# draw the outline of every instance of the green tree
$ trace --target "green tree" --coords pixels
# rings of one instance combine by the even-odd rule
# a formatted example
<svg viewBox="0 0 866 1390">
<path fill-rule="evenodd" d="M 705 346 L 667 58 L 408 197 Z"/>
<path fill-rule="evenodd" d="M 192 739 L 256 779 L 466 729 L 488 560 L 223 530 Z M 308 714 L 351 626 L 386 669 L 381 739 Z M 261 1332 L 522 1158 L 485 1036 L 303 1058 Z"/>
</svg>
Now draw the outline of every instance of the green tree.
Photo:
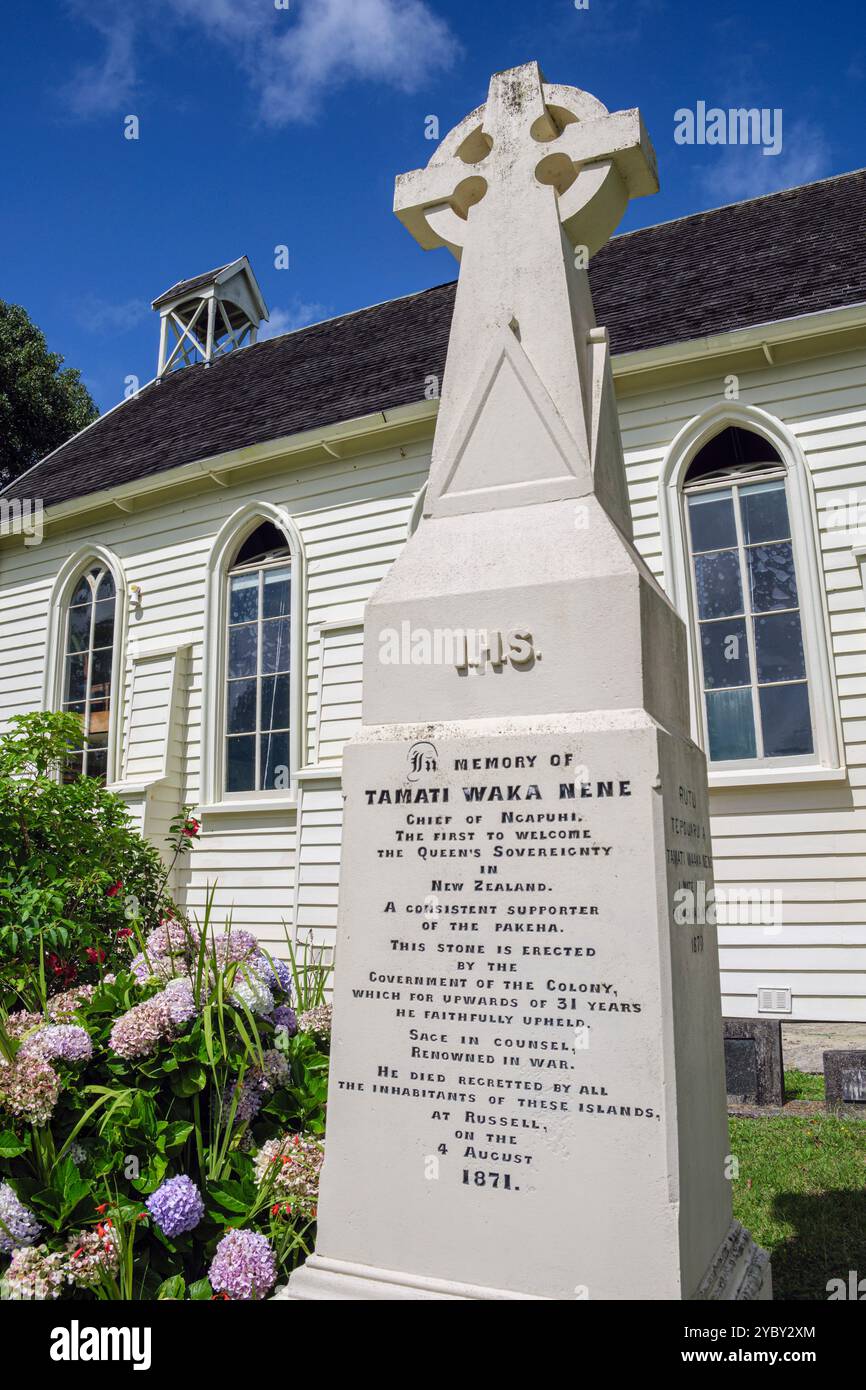
<svg viewBox="0 0 866 1390">
<path fill-rule="evenodd" d="M 63 356 L 48 351 L 44 334 L 32 323 L 24 308 L 0 300 L 0 486 L 5 485 L 95 419 L 98 411 L 76 369 L 62 368 Z"/>
</svg>

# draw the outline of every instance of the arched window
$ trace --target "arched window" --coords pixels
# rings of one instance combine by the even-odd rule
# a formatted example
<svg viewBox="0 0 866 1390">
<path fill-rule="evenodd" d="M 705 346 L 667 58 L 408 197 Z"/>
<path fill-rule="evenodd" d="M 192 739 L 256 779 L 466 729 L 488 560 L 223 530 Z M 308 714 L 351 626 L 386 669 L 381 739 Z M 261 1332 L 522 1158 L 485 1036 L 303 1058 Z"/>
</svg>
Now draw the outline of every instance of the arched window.
<svg viewBox="0 0 866 1390">
<path fill-rule="evenodd" d="M 106 563 L 92 563 L 78 578 L 69 593 L 63 625 L 62 709 L 80 716 L 82 723 L 82 744 L 69 758 L 64 773 L 64 780 L 69 781 L 82 774 L 105 782 L 109 775 L 110 738 L 112 723 L 112 691 L 118 595 L 114 578 Z"/>
<path fill-rule="evenodd" d="M 224 790 L 228 794 L 288 789 L 291 775 L 292 587 L 291 549 L 285 535 L 272 521 L 263 521 L 242 541 L 231 558 L 227 574 L 225 656 L 225 703 L 223 765 Z"/>
<path fill-rule="evenodd" d="M 705 749 L 710 763 L 719 766 L 814 762 L 816 753 L 815 692 L 810 688 L 809 655 L 804 633 L 803 606 L 811 597 L 800 573 L 785 463 L 774 445 L 760 433 L 730 425 L 709 439 L 691 458 L 681 480 L 688 561 L 688 583 Z"/>
</svg>

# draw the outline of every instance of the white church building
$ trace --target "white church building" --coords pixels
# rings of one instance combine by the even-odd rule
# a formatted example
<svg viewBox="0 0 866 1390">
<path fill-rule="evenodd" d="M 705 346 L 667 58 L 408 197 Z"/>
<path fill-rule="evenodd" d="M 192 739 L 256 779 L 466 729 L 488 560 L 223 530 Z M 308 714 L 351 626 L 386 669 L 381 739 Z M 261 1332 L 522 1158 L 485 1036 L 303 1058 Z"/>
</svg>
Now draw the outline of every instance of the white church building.
<svg viewBox="0 0 866 1390">
<path fill-rule="evenodd" d="M 210 884 L 219 909 L 279 952 L 285 933 L 331 946 L 336 924 L 341 831 L 341 751 L 360 723 L 364 606 L 420 518 L 454 296 L 452 283 L 256 343 L 267 310 L 248 261 L 242 259 L 174 286 L 154 301 L 161 325 L 158 377 L 11 484 L 0 498 L 0 719 L 42 708 L 80 711 L 87 734 L 76 768 L 105 779 L 157 846 L 181 805 L 192 803 L 202 822 L 201 840 L 177 871 L 173 890 L 182 909 L 200 913 Z M 609 330 L 636 545 L 688 624 L 694 736 L 708 756 L 724 1011 L 727 1016 L 866 1021 L 866 261 L 866 170 L 617 236 L 591 261 L 590 278 L 598 322 Z M 41 500 L 45 534 L 39 544 L 8 520 Z"/>
</svg>

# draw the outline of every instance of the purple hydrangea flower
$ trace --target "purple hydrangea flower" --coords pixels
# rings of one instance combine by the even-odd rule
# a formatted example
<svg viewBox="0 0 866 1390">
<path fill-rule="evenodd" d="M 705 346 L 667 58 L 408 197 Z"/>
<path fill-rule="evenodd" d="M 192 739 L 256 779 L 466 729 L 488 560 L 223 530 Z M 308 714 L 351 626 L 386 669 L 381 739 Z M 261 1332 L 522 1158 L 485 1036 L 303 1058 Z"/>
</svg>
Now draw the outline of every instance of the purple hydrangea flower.
<svg viewBox="0 0 866 1390">
<path fill-rule="evenodd" d="M 152 955 L 137 954 L 131 962 L 129 969 L 141 985 L 152 979 L 170 980 L 180 973 L 184 965 L 183 960 L 177 957 L 173 959 Z"/>
<path fill-rule="evenodd" d="M 151 1054 L 160 1042 L 172 1035 L 173 1027 L 167 1004 L 162 995 L 158 994 L 152 998 L 132 1007 L 115 1022 L 111 1032 L 109 1041 L 111 1049 L 126 1060 Z"/>
<path fill-rule="evenodd" d="M 4 1182 L 0 1186 L 0 1219 L 3 1223 L 0 1227 L 0 1251 L 8 1254 L 18 1247 L 33 1246 L 40 1233 L 41 1227 L 33 1213 L 20 1201 L 14 1190 L 9 1184 Z"/>
<path fill-rule="evenodd" d="M 44 1027 L 29 1035 L 22 1044 L 18 1055 L 22 1057 L 39 1057 L 46 1061 L 60 1061 L 71 1063 L 90 1060 L 93 1051 L 91 1039 L 83 1027 L 72 1024 L 52 1024 Z"/>
<path fill-rule="evenodd" d="M 59 1076 L 41 1056 L 17 1057 L 11 1065 L 0 1059 L 0 1104 L 13 1115 L 18 1116 L 37 1126 L 45 1125 L 50 1119 L 59 1096 L 61 1087 Z"/>
<path fill-rule="evenodd" d="M 209 1272 L 210 1284 L 216 1292 L 224 1292 L 233 1300 L 262 1300 L 274 1285 L 277 1275 L 277 1260 L 269 1241 L 264 1235 L 248 1230 L 231 1230 L 219 1241 Z"/>
<path fill-rule="evenodd" d="M 197 1010 L 192 983 L 187 977 L 179 977 L 168 982 L 161 996 L 165 1001 L 172 1023 L 176 1026 L 181 1026 L 195 1017 Z"/>
<path fill-rule="evenodd" d="M 165 1180 L 145 1202 L 152 1217 L 163 1233 L 171 1239 L 195 1228 L 203 1218 L 205 1210 L 203 1200 L 195 1183 L 185 1174 Z"/>
<path fill-rule="evenodd" d="M 236 1093 L 237 1100 L 233 1123 L 236 1127 L 249 1122 L 258 1114 L 265 1096 L 270 1088 L 263 1074 L 258 1069 L 249 1071 L 241 1084 L 236 1079 L 226 1087 L 223 1096 L 223 1105 L 227 1114 L 229 1113 Z"/>
<path fill-rule="evenodd" d="M 228 932 L 213 935 L 213 948 L 217 963 L 221 967 L 244 960 L 252 956 L 257 952 L 258 946 L 257 938 L 250 932 L 240 929 L 233 929 Z"/>
<path fill-rule="evenodd" d="M 260 952 L 251 958 L 249 963 L 271 990 L 280 992 L 291 998 L 292 982 L 291 970 L 285 961 L 277 958 L 270 959 Z"/>
<path fill-rule="evenodd" d="M 282 1005 L 275 1008 L 271 1016 L 272 1022 L 276 1030 L 286 1030 L 288 1037 L 293 1037 L 298 1030 L 296 1011 L 287 1005 Z"/>
<path fill-rule="evenodd" d="M 193 928 L 173 919 L 166 919 L 150 932 L 146 940 L 146 951 L 149 956 L 182 958 L 189 957 L 197 951 L 199 942 L 198 934 Z"/>
</svg>

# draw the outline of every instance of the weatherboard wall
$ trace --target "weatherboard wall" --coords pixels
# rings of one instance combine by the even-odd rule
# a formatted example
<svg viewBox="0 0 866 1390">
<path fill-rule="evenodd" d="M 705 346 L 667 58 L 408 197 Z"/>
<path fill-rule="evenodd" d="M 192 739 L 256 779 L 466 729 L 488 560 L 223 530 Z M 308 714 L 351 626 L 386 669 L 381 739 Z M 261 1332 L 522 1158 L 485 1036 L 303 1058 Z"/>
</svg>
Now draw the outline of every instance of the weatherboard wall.
<svg viewBox="0 0 866 1390">
<path fill-rule="evenodd" d="M 293 465 L 263 482 L 211 488 L 192 498 L 120 511 L 108 522 L 49 528 L 42 545 L 5 544 L 0 552 L 0 719 L 42 706 L 49 600 L 57 571 L 72 551 L 96 541 L 117 555 L 129 585 L 141 585 L 141 610 L 131 609 L 122 695 L 127 776 L 121 789 L 135 815 L 159 843 L 176 806 L 201 802 L 203 667 L 206 576 L 211 550 L 220 528 L 237 508 L 257 500 L 281 506 L 293 517 L 305 550 L 304 670 L 301 697 L 303 763 L 294 807 L 204 812 L 201 840 L 177 873 L 176 889 L 183 906 L 200 915 L 212 887 L 218 916 L 255 930 L 270 947 L 279 947 L 286 931 L 330 945 L 335 932 L 341 825 L 340 760 L 342 745 L 360 723 L 361 632 L 364 604 L 402 546 L 429 463 L 429 443 L 321 463 Z M 781 889 L 784 920 L 770 932 L 760 925 L 720 926 L 723 1004 L 727 1015 L 756 1015 L 758 987 L 791 988 L 795 1019 L 866 1019 L 866 613 L 862 578 L 850 534 L 820 523 L 829 502 L 866 494 L 866 354 L 857 353 L 785 368 L 774 366 L 740 376 L 740 398 L 779 417 L 793 432 L 807 460 L 815 491 L 816 524 L 831 632 L 833 672 L 843 729 L 846 777 L 838 782 L 714 789 L 711 799 L 716 876 L 721 884 Z M 680 428 L 720 399 L 723 384 L 715 379 L 622 398 L 620 412 L 637 546 L 663 584 L 667 579 L 659 516 L 659 476 L 667 450 Z M 184 651 L 171 690 L 160 658 L 141 669 L 150 652 Z M 166 773 L 140 789 L 162 764 Z"/>
</svg>

